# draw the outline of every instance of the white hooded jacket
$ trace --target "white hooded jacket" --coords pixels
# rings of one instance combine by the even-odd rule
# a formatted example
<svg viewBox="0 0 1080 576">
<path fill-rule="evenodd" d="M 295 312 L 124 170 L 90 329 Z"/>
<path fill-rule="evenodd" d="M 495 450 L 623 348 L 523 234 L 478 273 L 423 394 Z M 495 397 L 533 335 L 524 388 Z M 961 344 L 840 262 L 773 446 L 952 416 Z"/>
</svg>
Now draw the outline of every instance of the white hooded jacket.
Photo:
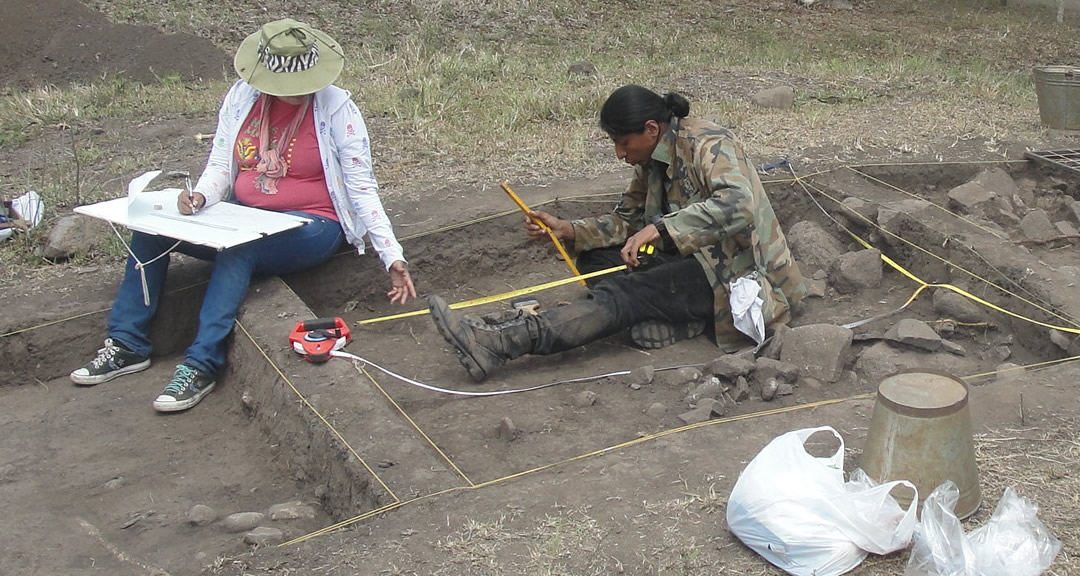
<svg viewBox="0 0 1080 576">
<path fill-rule="evenodd" d="M 348 91 L 332 85 L 314 94 L 313 111 L 317 138 L 328 190 L 348 242 L 357 247 L 359 254 L 365 254 L 364 234 L 368 236 L 386 269 L 397 260 L 404 260 L 403 251 L 394 234 L 391 224 L 378 195 L 378 185 L 373 174 L 369 139 L 364 120 Z M 211 151 L 205 168 L 194 189 L 205 197 L 208 206 L 233 196 L 233 186 L 239 170 L 234 153 L 234 144 L 244 122 L 261 93 L 244 81 L 237 81 L 226 94 L 218 116 L 218 122 Z"/>
</svg>

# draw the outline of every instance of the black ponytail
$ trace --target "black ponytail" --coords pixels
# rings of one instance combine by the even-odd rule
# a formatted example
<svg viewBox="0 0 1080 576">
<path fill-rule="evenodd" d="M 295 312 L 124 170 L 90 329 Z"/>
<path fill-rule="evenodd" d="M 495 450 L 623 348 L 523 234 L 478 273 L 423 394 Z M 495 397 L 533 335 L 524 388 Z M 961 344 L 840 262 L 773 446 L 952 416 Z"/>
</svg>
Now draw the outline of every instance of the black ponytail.
<svg viewBox="0 0 1080 576">
<path fill-rule="evenodd" d="M 638 85 L 626 85 L 615 90 L 604 103 L 600 112 L 600 128 L 613 137 L 642 133 L 647 122 L 651 120 L 661 123 L 669 123 L 673 117 L 682 118 L 689 114 L 689 101 L 678 93 L 671 92 L 661 96 L 650 90 Z"/>
</svg>

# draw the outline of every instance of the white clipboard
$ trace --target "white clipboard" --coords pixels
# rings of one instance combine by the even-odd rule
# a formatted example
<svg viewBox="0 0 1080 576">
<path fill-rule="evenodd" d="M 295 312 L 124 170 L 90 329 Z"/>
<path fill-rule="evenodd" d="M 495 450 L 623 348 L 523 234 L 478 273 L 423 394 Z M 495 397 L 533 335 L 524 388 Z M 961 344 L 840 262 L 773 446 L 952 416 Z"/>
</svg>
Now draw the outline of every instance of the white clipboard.
<svg viewBox="0 0 1080 576">
<path fill-rule="evenodd" d="M 144 173 L 129 184 L 127 197 L 76 207 L 74 212 L 124 226 L 132 230 L 161 236 L 222 250 L 310 223 L 310 219 L 288 214 L 223 202 L 204 208 L 192 215 L 182 215 L 177 208 L 177 201 L 182 189 L 173 188 L 151 191 L 141 191 L 160 171 Z"/>
</svg>

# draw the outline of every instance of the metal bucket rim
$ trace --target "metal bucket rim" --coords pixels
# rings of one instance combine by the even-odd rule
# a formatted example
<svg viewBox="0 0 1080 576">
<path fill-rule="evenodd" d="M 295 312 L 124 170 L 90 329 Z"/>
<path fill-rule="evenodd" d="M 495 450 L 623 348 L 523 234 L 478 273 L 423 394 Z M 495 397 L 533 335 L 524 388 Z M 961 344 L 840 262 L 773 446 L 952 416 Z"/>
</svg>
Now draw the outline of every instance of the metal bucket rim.
<svg viewBox="0 0 1080 576">
<path fill-rule="evenodd" d="M 956 413 L 968 405 L 970 394 L 970 388 L 964 380 L 952 374 L 932 369 L 907 369 L 895 373 L 883 379 L 882 383 L 889 378 L 905 374 L 930 374 L 946 378 L 954 381 L 961 385 L 964 391 L 963 398 L 951 404 L 935 408 L 918 408 L 900 404 L 880 393 L 880 382 L 876 396 L 876 400 L 895 414 L 911 417 L 930 418 L 950 415 Z"/>
<path fill-rule="evenodd" d="M 1044 73 L 1053 74 L 1076 75 L 1080 75 L 1080 67 L 1065 65 L 1048 65 L 1044 66 L 1039 66 L 1035 67 L 1035 71 Z"/>
</svg>

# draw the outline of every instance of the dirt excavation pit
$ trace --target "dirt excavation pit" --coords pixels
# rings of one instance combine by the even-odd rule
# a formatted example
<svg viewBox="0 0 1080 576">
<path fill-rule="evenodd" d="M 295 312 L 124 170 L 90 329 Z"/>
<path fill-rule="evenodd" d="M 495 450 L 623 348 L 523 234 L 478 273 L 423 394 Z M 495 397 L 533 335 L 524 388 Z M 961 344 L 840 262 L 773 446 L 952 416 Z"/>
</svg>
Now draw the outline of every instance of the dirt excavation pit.
<svg viewBox="0 0 1080 576">
<path fill-rule="evenodd" d="M 632 348 L 627 335 L 617 335 L 570 352 L 514 360 L 479 387 L 472 382 L 426 315 L 362 324 L 401 312 L 385 303 L 383 276 L 374 259 L 331 263 L 319 271 L 285 279 L 318 316 L 342 316 L 354 329 L 355 340 L 347 350 L 382 368 L 429 385 L 469 391 L 524 388 L 558 381 L 617 374 L 525 393 L 470 399 L 436 393 L 403 383 L 368 365 L 349 386 L 378 386 L 430 441 L 438 469 L 446 468 L 449 485 L 477 484 L 557 462 L 694 422 L 873 392 L 882 378 L 903 369 L 935 369 L 967 378 L 972 386 L 1016 373 L 1009 369 L 1077 354 L 1074 334 L 1049 330 L 974 303 L 948 288 L 927 288 L 905 309 L 849 330 L 841 326 L 899 310 L 920 284 L 883 262 L 878 252 L 864 248 L 829 219 L 833 217 L 913 275 L 930 284 L 948 284 L 1016 314 L 1051 325 L 1074 327 L 1079 307 L 1071 287 L 1080 275 L 1072 255 L 1077 213 L 1075 179 L 1037 165 L 1021 162 L 837 169 L 794 184 L 778 171 L 766 186 L 813 292 L 788 330 L 758 356 L 723 356 L 706 336 L 653 352 Z M 551 246 L 528 242 L 520 228 L 520 215 L 514 214 L 417 236 L 403 240 L 419 290 L 457 303 L 519 290 L 568 277 L 568 269 Z M 568 219 L 610 210 L 618 194 L 549 203 L 542 208 Z M 584 287 L 571 283 L 535 294 L 544 309 L 585 296 Z M 471 313 L 495 316 L 510 308 L 506 301 L 474 307 Z M 387 456 L 387 467 L 410 466 L 409 461 Z M 830 216 L 826 216 L 810 199 L 812 195 Z"/>
<path fill-rule="evenodd" d="M 230 364 L 213 395 L 188 413 L 162 417 L 149 408 L 189 339 L 205 266 L 180 261 L 155 330 L 160 354 L 151 370 L 90 389 L 72 388 L 65 375 L 97 348 L 110 290 L 81 301 L 83 316 L 56 304 L 68 319 L 54 324 L 30 319 L 0 340 L 4 371 L 19 366 L 15 381 L 39 383 L 2 387 L 4 448 L 0 452 L 0 492 L 11 505 L 4 528 L 27 536 L 0 557 L 0 573 L 26 573 L 29 565 L 43 573 L 194 574 L 248 551 L 247 531 L 230 531 L 223 518 L 238 511 L 268 514 L 272 505 L 296 503 L 299 518 L 255 521 L 255 525 L 280 530 L 262 546 L 309 535 L 340 520 L 355 522 L 422 496 L 469 487 L 556 464 L 697 422 L 847 398 L 873 392 L 882 378 L 903 369 L 935 369 L 966 378 L 972 387 L 1009 378 L 1021 367 L 1078 355 L 1076 334 L 1048 327 L 1075 328 L 1080 309 L 1075 258 L 1078 186 L 1075 176 L 1031 162 L 845 167 L 794 180 L 781 170 L 762 177 L 813 293 L 790 325 L 757 355 L 722 355 L 706 336 L 658 350 L 638 350 L 623 333 L 559 355 L 514 360 L 481 385 L 474 384 L 433 326 L 422 299 L 401 308 L 386 303 L 386 276 L 376 258 L 344 254 L 308 273 L 256 281 L 241 312 L 230 348 Z M 396 223 L 419 291 L 460 303 L 568 278 L 568 268 L 549 245 L 525 241 L 517 212 L 473 221 Z M 286 336 L 297 320 L 341 316 L 352 328 L 353 342 L 344 349 L 367 361 L 306 362 L 290 349 Z M 620 186 L 600 195 L 554 200 L 546 189 L 517 190 L 529 204 L 569 219 L 610 210 Z M 401 382 L 380 369 L 432 386 L 469 391 L 514 389 L 592 377 L 525 393 L 476 398 L 439 393 Z M 585 296 L 584 287 L 572 281 L 534 294 L 544 309 Z M 506 301 L 477 305 L 471 313 L 499 315 L 510 308 Z M 897 264 L 903 273 L 842 231 L 840 223 Z M 198 503 L 213 508 L 213 516 L 201 524 L 192 520 Z M 1007 313 L 959 297 L 959 291 L 975 296 Z M 59 341 L 70 352 L 59 357 L 47 351 Z M 902 311 L 921 283 L 939 285 L 926 288 Z M 514 499 L 528 508 L 528 489 Z M 411 310 L 419 315 L 384 319 Z M 588 473 L 605 473 L 602 462 Z M 686 452 L 686 460 L 708 456 Z"/>
</svg>

